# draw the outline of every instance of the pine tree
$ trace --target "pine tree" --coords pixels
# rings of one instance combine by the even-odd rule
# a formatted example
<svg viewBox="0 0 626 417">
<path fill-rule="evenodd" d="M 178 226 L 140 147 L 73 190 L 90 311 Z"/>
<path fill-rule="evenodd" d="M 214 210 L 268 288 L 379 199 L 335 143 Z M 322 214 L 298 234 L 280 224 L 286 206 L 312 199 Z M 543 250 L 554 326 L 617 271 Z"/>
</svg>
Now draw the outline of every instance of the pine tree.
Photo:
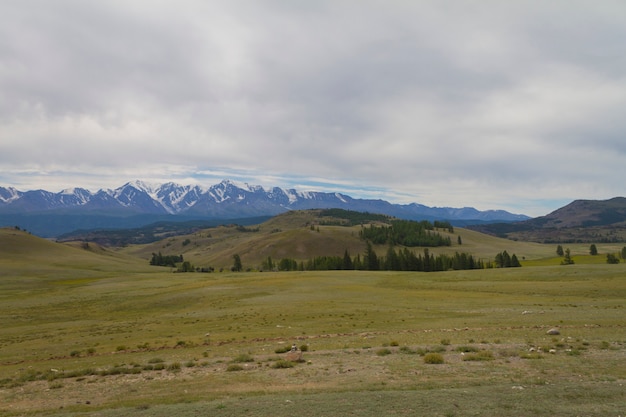
<svg viewBox="0 0 626 417">
<path fill-rule="evenodd" d="M 567 265 L 574 264 L 574 262 L 572 258 L 571 257 L 570 249 L 568 247 L 566 250 L 565 248 L 564 258 L 562 262 L 561 261 L 561 265 Z"/>
<path fill-rule="evenodd" d="M 557 255 L 562 257 L 564 254 L 563 247 L 560 245 L 558 245 L 556 251 Z"/>
<path fill-rule="evenodd" d="M 233 255 L 233 264 L 232 271 L 236 272 L 240 272 L 243 269 L 241 259 L 239 255 L 238 254 L 234 254 L 236 255 Z"/>
</svg>

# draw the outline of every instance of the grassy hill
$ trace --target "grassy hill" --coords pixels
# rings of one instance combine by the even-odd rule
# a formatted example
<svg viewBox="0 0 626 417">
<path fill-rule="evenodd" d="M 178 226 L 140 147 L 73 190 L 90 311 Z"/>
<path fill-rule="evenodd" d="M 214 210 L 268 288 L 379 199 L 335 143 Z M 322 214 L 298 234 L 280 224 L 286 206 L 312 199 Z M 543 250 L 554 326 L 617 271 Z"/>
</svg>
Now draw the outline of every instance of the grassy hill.
<svg viewBox="0 0 626 417">
<path fill-rule="evenodd" d="M 259 269 L 269 256 L 275 261 L 288 257 L 302 262 L 318 256 L 342 256 L 346 249 L 352 257 L 365 252 L 366 242 L 359 237 L 362 226 L 352 224 L 344 218 L 323 216 L 320 210 L 289 212 L 275 217 L 261 224 L 243 227 L 234 225 L 205 229 L 189 234 L 172 237 L 145 245 L 131 245 L 118 250 L 124 253 L 141 258 L 148 262 L 153 252 L 165 255 L 181 255 L 197 267 L 213 267 L 217 270 L 230 268 L 233 264 L 233 255 L 240 255 L 244 268 Z M 455 228 L 453 234 L 442 228 L 436 231 L 442 235 L 450 237 L 452 246 L 428 248 L 433 255 L 465 252 L 485 261 L 493 260 L 496 254 L 505 250 L 510 254 L 516 254 L 522 265 L 534 262 L 558 265 L 561 259 L 556 256 L 556 245 L 505 239 L 463 228 Z M 591 260 L 606 259 L 602 254 L 619 252 L 622 246 L 618 244 L 597 244 L 600 255 Z M 568 245 L 573 255 L 579 257 L 588 254 L 590 245 L 583 243 Z M 373 247 L 379 256 L 384 256 L 388 249 L 385 244 Z M 408 248 L 417 253 L 422 253 L 423 247 Z M 382 219 L 375 219 L 379 224 Z M 457 243 L 460 236 L 461 244 Z"/>
<path fill-rule="evenodd" d="M 141 259 L 104 248 L 94 243 L 81 242 L 57 243 L 34 236 L 26 232 L 13 228 L 0 228 L 0 254 L 2 261 L 4 279 L 12 278 L 36 273 L 39 278 L 43 279 L 62 276 L 68 279 L 93 275 L 94 273 L 110 271 L 114 273 L 124 270 L 136 272 L 150 270 Z"/>
<path fill-rule="evenodd" d="M 551 243 L 626 243 L 626 197 L 616 197 L 608 200 L 577 200 L 545 216 L 520 222 L 483 225 L 472 226 L 472 229 L 499 236 L 517 240 Z"/>
<path fill-rule="evenodd" d="M 356 254 L 363 243 L 358 238 L 359 226 L 336 226 L 337 219 L 310 212 L 293 212 L 256 226 L 212 228 L 146 245 L 114 249 L 81 242 L 54 243 L 14 229 L 0 229 L 0 417 L 47 415 L 51 417 L 209 415 L 219 416 L 364 415 L 474 415 L 593 416 L 620 415 L 626 402 L 626 376 L 622 365 L 626 344 L 623 334 L 626 292 L 625 265 L 593 264 L 586 244 L 571 248 L 577 264 L 559 267 L 553 245 L 509 241 L 463 229 L 454 230 L 453 246 L 435 250 L 460 250 L 487 255 L 506 250 L 526 259 L 525 267 L 429 273 L 373 271 L 351 271 L 185 274 L 147 265 L 147 254 L 159 248 L 200 260 L 232 262 L 229 256 L 240 251 L 243 261 L 278 255 L 344 250 L 347 244 Z M 299 348 L 303 360 L 282 352 L 294 342 Z M 561 334 L 546 334 L 556 326 Z M 464 244 L 455 244 L 459 234 Z"/>
</svg>

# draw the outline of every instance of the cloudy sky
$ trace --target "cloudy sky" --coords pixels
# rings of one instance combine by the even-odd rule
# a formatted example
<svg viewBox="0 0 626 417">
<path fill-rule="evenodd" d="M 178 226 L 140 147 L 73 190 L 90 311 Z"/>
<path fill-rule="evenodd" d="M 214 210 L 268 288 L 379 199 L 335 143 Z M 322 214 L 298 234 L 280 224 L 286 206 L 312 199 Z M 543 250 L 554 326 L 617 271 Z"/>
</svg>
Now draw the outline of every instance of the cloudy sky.
<svg viewBox="0 0 626 417">
<path fill-rule="evenodd" d="M 626 195 L 626 3 L 622 0 L 463 0 L 333 0 L 165 1 L 3 0 L 0 4 L 0 186 L 56 191 L 76 185 L 90 189 L 115 188 L 133 180 L 211 185 L 225 178 L 261 185 L 344 192 L 354 197 L 381 198 L 398 203 L 416 202 L 432 206 L 471 206 L 481 209 L 502 209 L 534 216 L 543 215 L 576 199 L 602 199 Z"/>
</svg>

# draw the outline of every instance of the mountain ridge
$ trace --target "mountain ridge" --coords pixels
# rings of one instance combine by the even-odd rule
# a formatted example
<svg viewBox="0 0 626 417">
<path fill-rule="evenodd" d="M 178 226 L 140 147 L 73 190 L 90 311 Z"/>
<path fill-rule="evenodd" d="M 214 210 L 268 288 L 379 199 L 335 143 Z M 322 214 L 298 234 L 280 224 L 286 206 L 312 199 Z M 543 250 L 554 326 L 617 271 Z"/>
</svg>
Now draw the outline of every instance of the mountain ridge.
<svg viewBox="0 0 626 417">
<path fill-rule="evenodd" d="M 607 200 L 592 200 L 578 199 L 544 216 L 513 223 L 496 223 L 470 226 L 473 230 L 506 238 L 545 243 L 598 242 L 621 242 L 626 241 L 626 197 L 615 197 Z"/>
<path fill-rule="evenodd" d="M 488 222 L 510 222 L 526 220 L 531 217 L 520 214 L 513 214 L 503 210 L 490 210 L 480 211 L 474 208 L 429 207 L 418 203 L 396 204 L 380 199 L 358 199 L 339 192 L 299 191 L 293 188 L 287 189 L 276 187 L 269 188 L 226 180 L 204 188 L 199 185 L 182 185 L 171 182 L 152 184 L 139 180 L 134 180 L 114 189 L 101 189 L 95 192 L 82 188 L 68 188 L 56 193 L 44 190 L 19 191 L 13 187 L 0 187 L 0 225 L 12 226 L 10 222 L 21 221 L 26 228 L 30 220 L 46 216 L 50 218 L 60 215 L 90 217 L 126 217 L 143 215 L 150 216 L 177 217 L 188 219 L 228 219 L 277 215 L 292 210 L 302 210 L 318 208 L 340 208 L 356 211 L 379 213 L 410 220 L 446 220 L 460 224 Z M 50 237 L 73 230 L 69 224 L 65 228 L 58 224 L 55 230 L 46 230 L 40 225 L 47 221 L 40 221 L 34 233 Z M 107 226 L 101 218 L 97 227 Z M 81 227 L 86 227 L 83 220 Z"/>
</svg>

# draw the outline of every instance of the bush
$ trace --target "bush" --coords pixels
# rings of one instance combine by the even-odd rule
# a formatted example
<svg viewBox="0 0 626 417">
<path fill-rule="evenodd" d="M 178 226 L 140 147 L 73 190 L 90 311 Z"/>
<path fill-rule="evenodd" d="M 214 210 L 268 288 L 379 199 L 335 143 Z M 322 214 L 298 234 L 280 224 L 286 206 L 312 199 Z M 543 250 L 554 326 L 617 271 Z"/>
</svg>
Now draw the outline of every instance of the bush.
<svg viewBox="0 0 626 417">
<path fill-rule="evenodd" d="M 456 348 L 457 351 L 466 353 L 473 352 L 478 352 L 478 350 L 477 348 L 473 346 L 468 346 L 464 345 Z"/>
<path fill-rule="evenodd" d="M 439 353 L 432 352 L 424 355 L 424 363 L 429 364 L 443 364 L 444 360 L 443 356 Z"/>
<path fill-rule="evenodd" d="M 387 348 L 383 348 L 378 350 L 377 349 L 376 354 L 379 356 L 385 356 L 390 354 L 393 352 L 389 349 Z"/>
<path fill-rule="evenodd" d="M 241 365 L 237 364 L 230 364 L 226 369 L 227 372 L 232 372 L 241 371 L 244 369 Z"/>
<path fill-rule="evenodd" d="M 175 371 L 180 371 L 181 367 L 181 364 L 178 362 L 174 362 L 167 366 L 167 370 L 177 372 Z"/>
<path fill-rule="evenodd" d="M 471 353 L 463 357 L 464 362 L 465 361 L 484 361 L 493 360 L 494 356 L 492 352 L 484 350 L 476 353 Z"/>
<path fill-rule="evenodd" d="M 283 346 L 275 349 L 275 353 L 277 353 L 277 354 L 289 352 L 291 349 L 291 347 L 289 346 Z"/>
<path fill-rule="evenodd" d="M 254 358 L 248 354 L 247 354 L 244 353 L 239 355 L 232 360 L 233 363 L 239 363 L 254 362 Z"/>
<path fill-rule="evenodd" d="M 276 361 L 272 366 L 272 368 L 279 369 L 291 368 L 295 366 L 294 362 L 289 361 L 280 359 L 282 360 L 280 360 Z"/>
</svg>

